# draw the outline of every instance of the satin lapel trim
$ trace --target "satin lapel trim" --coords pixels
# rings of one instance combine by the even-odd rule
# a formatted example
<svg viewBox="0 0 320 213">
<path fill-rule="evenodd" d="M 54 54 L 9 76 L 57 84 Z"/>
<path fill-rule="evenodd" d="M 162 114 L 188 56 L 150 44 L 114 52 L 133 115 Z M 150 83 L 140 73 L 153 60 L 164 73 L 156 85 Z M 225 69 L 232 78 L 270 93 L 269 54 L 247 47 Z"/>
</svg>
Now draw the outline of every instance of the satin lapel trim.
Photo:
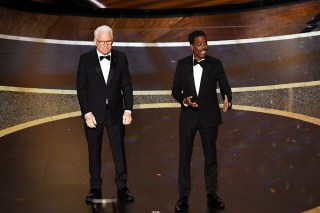
<svg viewBox="0 0 320 213">
<path fill-rule="evenodd" d="M 207 78 L 207 76 L 209 73 L 210 68 L 209 70 L 209 64 L 205 63 L 203 65 L 203 71 L 202 73 L 200 85 L 198 97 L 201 93 L 201 89 L 204 85 L 205 82 Z"/>
<path fill-rule="evenodd" d="M 189 79 L 190 85 L 192 85 L 192 90 L 194 95 L 197 95 L 196 90 L 194 79 L 193 70 L 193 64 L 191 59 L 191 63 L 187 65 L 187 75 Z"/>
<path fill-rule="evenodd" d="M 107 82 L 107 86 L 109 85 L 113 77 L 115 72 L 116 72 L 117 63 L 118 59 L 116 55 L 112 52 L 111 53 L 111 60 L 109 73 Z"/>
<path fill-rule="evenodd" d="M 104 79 L 101 67 L 99 61 L 98 56 L 96 51 L 95 49 L 92 55 L 92 58 L 91 58 L 93 66 L 94 66 L 95 70 L 99 77 L 100 78 L 104 81 Z"/>
</svg>

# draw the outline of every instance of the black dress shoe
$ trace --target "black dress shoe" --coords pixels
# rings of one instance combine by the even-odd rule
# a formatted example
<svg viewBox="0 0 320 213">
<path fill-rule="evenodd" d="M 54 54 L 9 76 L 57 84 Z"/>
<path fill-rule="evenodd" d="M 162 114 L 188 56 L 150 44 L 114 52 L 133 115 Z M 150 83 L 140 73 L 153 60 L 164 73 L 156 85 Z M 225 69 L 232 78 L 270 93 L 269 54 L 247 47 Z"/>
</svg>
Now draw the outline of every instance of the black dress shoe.
<svg viewBox="0 0 320 213">
<path fill-rule="evenodd" d="M 92 203 L 92 200 L 95 199 L 101 199 L 102 197 L 102 193 L 101 189 L 91 189 L 88 195 L 86 196 L 85 201 L 87 203 Z"/>
<path fill-rule="evenodd" d="M 182 211 L 188 208 L 188 197 L 186 196 L 184 196 L 180 198 L 177 202 L 175 206 L 175 211 L 178 212 Z"/>
<path fill-rule="evenodd" d="M 118 190 L 118 196 L 121 200 L 125 201 L 130 202 L 134 201 L 134 198 L 132 194 L 127 187 L 119 189 Z"/>
<path fill-rule="evenodd" d="M 225 205 L 221 198 L 216 194 L 214 193 L 211 193 L 207 194 L 207 201 L 208 205 L 209 205 L 218 209 L 224 209 L 225 207 Z"/>
</svg>

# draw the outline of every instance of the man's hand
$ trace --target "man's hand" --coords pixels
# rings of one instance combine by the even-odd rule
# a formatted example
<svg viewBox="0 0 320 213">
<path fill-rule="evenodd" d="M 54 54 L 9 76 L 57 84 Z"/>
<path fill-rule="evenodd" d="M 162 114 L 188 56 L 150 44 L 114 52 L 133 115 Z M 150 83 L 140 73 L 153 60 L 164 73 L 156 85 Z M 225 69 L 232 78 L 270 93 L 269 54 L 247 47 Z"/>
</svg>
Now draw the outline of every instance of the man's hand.
<svg viewBox="0 0 320 213">
<path fill-rule="evenodd" d="M 228 110 L 229 104 L 227 95 L 225 95 L 224 104 L 223 108 L 223 112 L 227 112 Z"/>
<path fill-rule="evenodd" d="M 125 111 L 123 115 L 123 124 L 126 125 L 130 125 L 132 120 L 131 112 Z"/>
<path fill-rule="evenodd" d="M 188 104 L 186 105 L 190 106 L 194 108 L 197 108 L 198 106 L 199 105 L 195 102 L 192 102 L 191 98 L 192 100 L 192 96 L 189 96 L 187 97 L 183 100 L 184 104 Z"/>
<path fill-rule="evenodd" d="M 86 123 L 89 128 L 96 128 L 97 123 L 96 122 L 95 117 L 91 112 L 85 115 L 85 119 Z"/>
</svg>

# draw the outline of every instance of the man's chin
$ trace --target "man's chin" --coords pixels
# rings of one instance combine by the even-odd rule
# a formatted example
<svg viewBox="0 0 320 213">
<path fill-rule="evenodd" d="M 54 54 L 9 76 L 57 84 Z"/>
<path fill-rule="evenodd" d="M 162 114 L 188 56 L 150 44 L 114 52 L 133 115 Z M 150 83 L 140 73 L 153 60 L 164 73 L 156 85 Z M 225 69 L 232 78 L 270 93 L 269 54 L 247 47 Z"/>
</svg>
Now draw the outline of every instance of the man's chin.
<svg viewBox="0 0 320 213">
<path fill-rule="evenodd" d="M 110 51 L 104 51 L 103 54 L 106 55 L 110 53 Z"/>
</svg>

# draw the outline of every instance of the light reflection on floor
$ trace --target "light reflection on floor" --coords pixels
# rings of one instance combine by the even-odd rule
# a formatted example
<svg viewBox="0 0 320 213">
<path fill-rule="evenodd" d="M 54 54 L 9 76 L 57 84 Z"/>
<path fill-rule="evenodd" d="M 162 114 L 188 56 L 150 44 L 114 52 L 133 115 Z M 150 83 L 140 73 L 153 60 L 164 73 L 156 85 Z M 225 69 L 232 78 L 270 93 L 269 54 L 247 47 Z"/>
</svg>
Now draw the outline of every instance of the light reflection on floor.
<svg viewBox="0 0 320 213">
<path fill-rule="evenodd" d="M 320 159 L 319 126 L 294 119 L 259 113 L 234 110 L 223 114 L 224 124 L 220 127 L 218 140 L 219 182 L 219 193 L 226 203 L 227 207 L 223 212 L 229 213 L 240 212 L 299 212 L 311 209 L 319 206 L 320 200 L 319 182 L 320 174 L 318 167 Z M 0 159 L 1 164 L 0 188 L 2 192 L 0 199 L 2 208 L 18 212 L 93 212 L 92 208 L 84 203 L 84 197 L 88 191 L 87 152 L 80 116 L 40 125 L 13 133 L 1 138 L 0 148 L 1 152 Z M 174 205 L 178 195 L 177 190 L 178 138 L 177 132 L 178 109 L 145 109 L 134 111 L 134 124 L 127 128 L 126 146 L 129 175 L 128 186 L 135 195 L 137 200 L 132 204 L 128 205 L 117 203 L 116 208 L 118 212 L 136 213 L 157 211 L 164 212 L 173 212 Z M 192 162 L 192 191 L 190 197 L 189 213 L 204 212 L 216 212 L 207 207 L 206 203 L 203 173 L 203 160 L 201 143 L 197 134 Z M 114 198 L 116 193 L 113 181 L 114 172 L 109 148 L 105 138 L 103 158 L 103 168 L 102 175 L 104 179 L 103 192 L 105 198 Z M 98 212 L 110 212 L 110 205 L 102 206 Z"/>
</svg>

